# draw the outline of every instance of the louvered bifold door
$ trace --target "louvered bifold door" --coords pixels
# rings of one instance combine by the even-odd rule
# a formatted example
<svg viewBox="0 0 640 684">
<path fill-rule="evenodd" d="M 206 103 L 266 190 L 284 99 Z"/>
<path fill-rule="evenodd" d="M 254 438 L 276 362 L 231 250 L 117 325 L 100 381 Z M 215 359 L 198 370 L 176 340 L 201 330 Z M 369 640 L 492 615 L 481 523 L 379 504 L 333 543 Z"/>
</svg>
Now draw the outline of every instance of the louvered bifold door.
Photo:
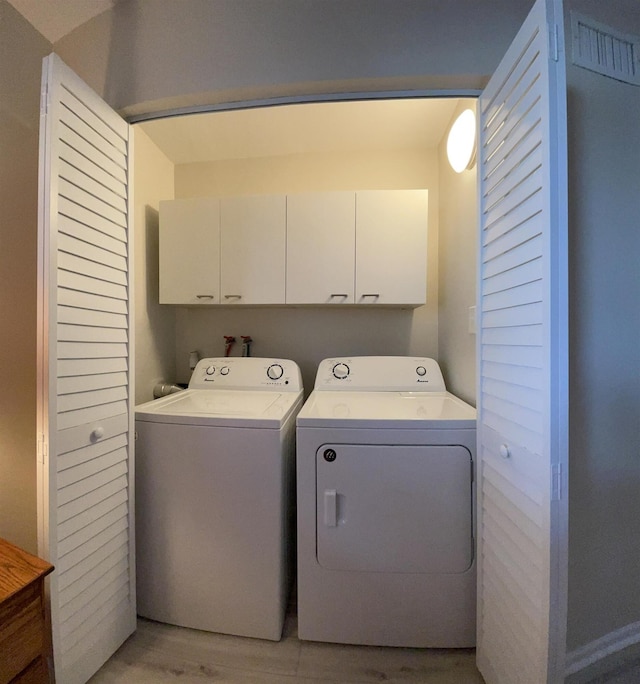
<svg viewBox="0 0 640 684">
<path fill-rule="evenodd" d="M 39 552 L 56 566 L 50 582 L 51 610 L 56 680 L 62 684 L 85 682 L 135 629 L 135 599 L 133 542 L 131 446 L 132 427 L 131 382 L 129 204 L 128 190 L 129 126 L 53 54 L 44 61 L 41 123 L 39 273 L 39 501 Z"/>
<path fill-rule="evenodd" d="M 478 665 L 488 684 L 539 684 L 562 681 L 566 593 L 566 491 L 562 492 L 563 468 L 566 464 L 567 392 L 566 115 L 561 3 L 538 0 L 479 102 L 479 183 L 481 220 L 479 266 L 479 305 L 480 315 L 478 417 L 479 478 L 478 483 Z"/>
</svg>

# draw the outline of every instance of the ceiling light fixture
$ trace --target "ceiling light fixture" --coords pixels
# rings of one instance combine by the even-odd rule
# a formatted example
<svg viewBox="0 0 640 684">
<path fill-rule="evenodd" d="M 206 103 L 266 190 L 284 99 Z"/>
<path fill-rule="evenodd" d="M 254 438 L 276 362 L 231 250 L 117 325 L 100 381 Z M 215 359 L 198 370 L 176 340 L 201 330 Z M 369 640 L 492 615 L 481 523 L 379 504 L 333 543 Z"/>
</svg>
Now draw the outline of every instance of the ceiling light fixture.
<svg viewBox="0 0 640 684">
<path fill-rule="evenodd" d="M 465 170 L 472 168 L 475 162 L 476 152 L 476 121 L 474 112 L 470 109 L 465 109 L 458 117 L 450 129 L 447 141 L 447 155 L 450 165 L 456 173 L 460 173 Z"/>
</svg>

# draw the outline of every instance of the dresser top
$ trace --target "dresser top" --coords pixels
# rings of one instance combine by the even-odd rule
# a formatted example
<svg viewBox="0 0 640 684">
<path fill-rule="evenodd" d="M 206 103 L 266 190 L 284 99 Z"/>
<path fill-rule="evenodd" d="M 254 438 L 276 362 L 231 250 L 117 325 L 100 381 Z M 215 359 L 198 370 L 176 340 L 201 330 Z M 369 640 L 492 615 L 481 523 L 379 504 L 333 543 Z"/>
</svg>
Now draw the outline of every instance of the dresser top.
<svg viewBox="0 0 640 684">
<path fill-rule="evenodd" d="M 2 602 L 31 583 L 48 574 L 54 569 L 51 564 L 23 550 L 0 538 L 0 602 Z"/>
</svg>

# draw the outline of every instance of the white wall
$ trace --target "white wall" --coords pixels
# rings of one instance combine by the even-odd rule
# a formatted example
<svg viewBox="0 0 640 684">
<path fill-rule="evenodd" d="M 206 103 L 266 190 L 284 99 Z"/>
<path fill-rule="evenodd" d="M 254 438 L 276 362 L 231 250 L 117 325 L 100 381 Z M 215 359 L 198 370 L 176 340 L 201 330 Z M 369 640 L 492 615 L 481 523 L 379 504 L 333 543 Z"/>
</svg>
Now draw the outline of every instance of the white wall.
<svg viewBox="0 0 640 684">
<path fill-rule="evenodd" d="M 135 342 L 135 404 L 153 399 L 153 388 L 156 383 L 171 381 L 175 376 L 175 312 L 173 307 L 159 306 L 158 299 L 158 207 L 160 200 L 174 198 L 174 166 L 139 127 L 134 127 L 134 134 L 134 252 Z"/>
<path fill-rule="evenodd" d="M 252 0 L 128 0 L 81 27 L 56 44 L 56 51 L 98 92 L 123 113 L 149 112 L 190 104 L 235 101 L 296 94 L 420 88 L 479 88 L 487 80 L 534 2 L 530 0 L 458 0 L 454 2 L 430 2 L 420 0 Z"/>
<path fill-rule="evenodd" d="M 244 160 L 236 160 L 175 166 L 176 198 L 204 196 L 333 190 L 422 188 L 429 189 L 429 216 L 427 304 L 416 309 L 293 308 L 289 307 L 228 309 L 177 308 L 176 358 L 177 380 L 185 382 L 189 379 L 188 352 L 196 349 L 204 356 L 219 356 L 224 354 L 224 335 L 233 335 L 239 340 L 233 355 L 240 354 L 240 335 L 250 335 L 253 339 L 252 355 L 292 358 L 301 366 L 306 391 L 312 388 L 318 363 L 324 358 L 334 355 L 417 355 L 438 357 L 438 165 L 436 150 L 412 150 L 391 153 L 312 154 Z"/>
<path fill-rule="evenodd" d="M 627 626 L 635 624 L 635 639 L 640 642 L 640 233 L 640 90 L 569 64 L 568 71 L 570 244 L 570 415 L 569 588 L 568 651 L 572 651 Z M 566 5 L 624 32 L 640 35 L 640 6 L 637 1 L 603 3 L 596 0 L 568 0 Z"/>
<path fill-rule="evenodd" d="M 0 377 L 3 381 L 0 396 L 0 536 L 34 553 L 37 549 L 36 482 L 36 321 L 38 150 L 39 103 L 41 64 L 42 59 L 51 49 L 51 45 L 38 33 L 4 0 L 0 0 L 0 322 Z"/>
<path fill-rule="evenodd" d="M 439 360 L 449 390 L 474 406 L 476 397 L 476 334 L 469 334 L 469 308 L 476 305 L 476 278 L 478 214 L 476 165 L 471 169 L 456 174 L 449 164 L 446 153 L 447 134 L 445 135 L 438 148 L 439 172 L 439 300 L 438 304 Z M 476 100 L 462 100 L 451 118 L 451 124 L 463 110 L 470 108 L 475 110 Z"/>
</svg>

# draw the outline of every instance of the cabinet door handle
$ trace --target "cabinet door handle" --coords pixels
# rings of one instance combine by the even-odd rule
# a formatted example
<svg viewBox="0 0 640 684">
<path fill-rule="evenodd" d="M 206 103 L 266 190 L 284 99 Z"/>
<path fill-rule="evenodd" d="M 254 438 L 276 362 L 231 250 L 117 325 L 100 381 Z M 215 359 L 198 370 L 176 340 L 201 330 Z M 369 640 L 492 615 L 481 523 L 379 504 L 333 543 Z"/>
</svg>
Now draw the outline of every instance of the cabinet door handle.
<svg viewBox="0 0 640 684">
<path fill-rule="evenodd" d="M 195 296 L 199 299 L 214 299 L 215 297 L 214 295 L 206 294 L 200 294 Z"/>
<path fill-rule="evenodd" d="M 224 295 L 225 299 L 241 299 L 242 297 L 242 295 L 236 294 L 226 294 L 228 295 Z"/>
<path fill-rule="evenodd" d="M 361 294 L 361 298 L 379 298 L 381 294 L 377 293 L 368 293 L 366 294 Z"/>
<path fill-rule="evenodd" d="M 331 293 L 330 296 L 330 298 L 336 298 L 338 297 L 343 298 L 347 298 L 348 296 L 348 294 L 344 293 Z"/>
</svg>

